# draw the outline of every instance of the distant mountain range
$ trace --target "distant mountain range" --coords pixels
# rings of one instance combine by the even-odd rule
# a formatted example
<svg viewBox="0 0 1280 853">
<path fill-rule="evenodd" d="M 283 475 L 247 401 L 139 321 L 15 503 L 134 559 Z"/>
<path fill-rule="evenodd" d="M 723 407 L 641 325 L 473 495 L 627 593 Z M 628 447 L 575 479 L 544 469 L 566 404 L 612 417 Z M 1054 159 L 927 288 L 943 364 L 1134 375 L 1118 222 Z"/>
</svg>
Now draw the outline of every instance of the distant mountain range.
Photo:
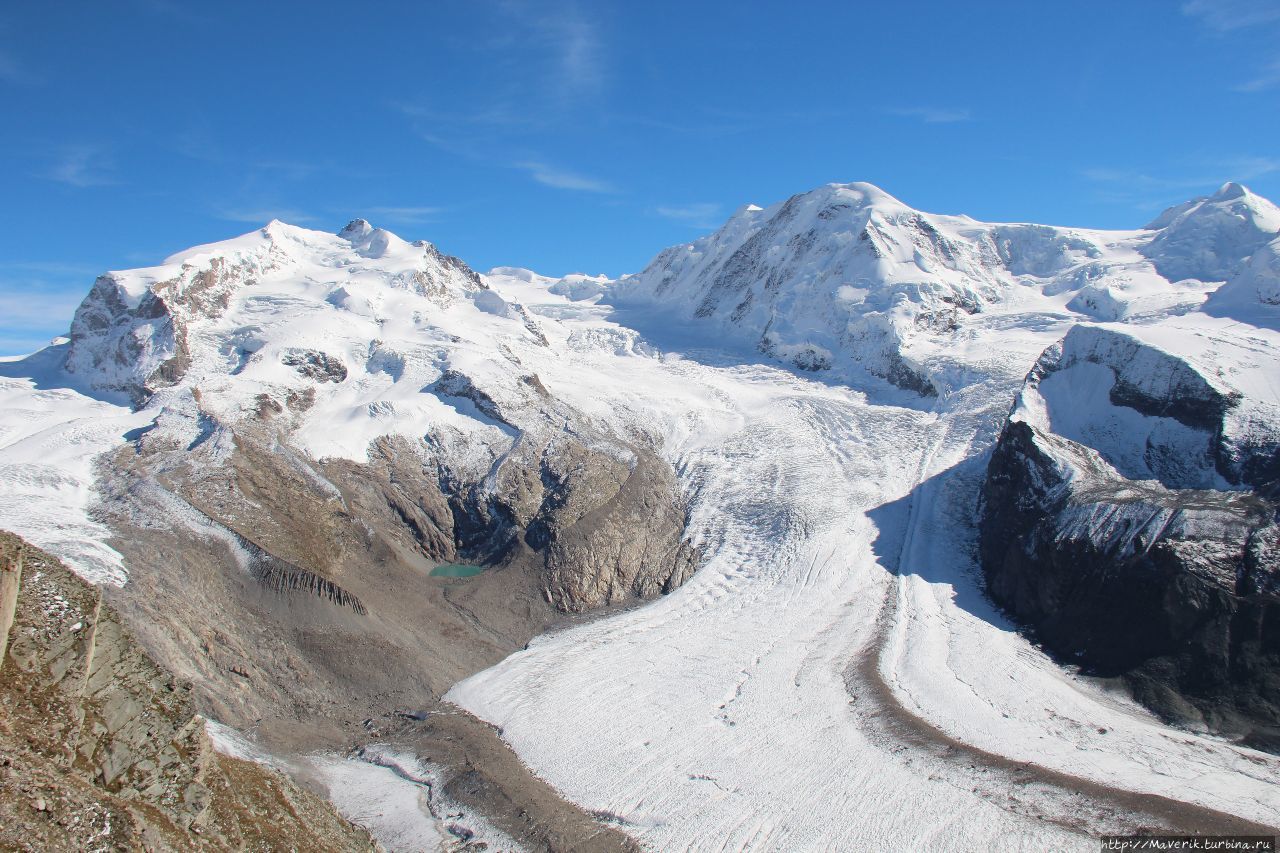
<svg viewBox="0 0 1280 853">
<path fill-rule="evenodd" d="M 766 207 L 742 206 L 716 233 L 661 251 L 643 271 L 614 280 L 501 267 L 482 275 L 434 247 L 355 220 L 335 236 L 274 221 L 249 234 L 177 253 L 159 266 L 100 275 L 76 313 L 68 337 L 29 357 L 0 361 L 0 522 L 97 585 L 156 665 L 192 683 L 195 707 L 316 787 L 390 849 L 489 845 L 564 850 L 596 837 L 601 849 L 829 849 L 847 844 L 933 846 L 943 822 L 961 839 L 1071 848 L 1101 833 L 1154 825 L 1173 831 L 1266 829 L 1280 824 L 1280 525 L 1280 209 L 1236 183 L 1168 210 L 1144 228 L 1124 232 L 989 222 L 916 211 L 869 183 L 831 184 Z M 1175 768 L 1193 760 L 1203 782 L 1190 786 Z M 402 802 L 371 817 L 359 802 Z M 1034 785 L 1018 782 L 1015 766 L 1033 767 Z"/>
</svg>

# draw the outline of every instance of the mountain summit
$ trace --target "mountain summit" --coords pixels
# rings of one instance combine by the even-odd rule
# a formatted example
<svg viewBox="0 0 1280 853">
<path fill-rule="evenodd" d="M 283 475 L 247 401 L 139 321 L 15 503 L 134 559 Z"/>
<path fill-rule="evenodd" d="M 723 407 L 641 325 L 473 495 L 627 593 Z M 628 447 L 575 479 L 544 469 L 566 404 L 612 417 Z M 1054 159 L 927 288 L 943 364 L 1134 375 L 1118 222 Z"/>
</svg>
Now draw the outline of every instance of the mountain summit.
<svg viewBox="0 0 1280 853">
<path fill-rule="evenodd" d="M 1170 210 L 1146 231 L 1114 232 L 1024 224 L 993 224 L 917 211 L 869 183 L 830 184 L 763 209 L 743 207 L 719 230 L 694 242 L 664 250 L 640 273 L 622 278 L 604 298 L 615 305 L 654 305 L 713 324 L 722 333 L 803 369 L 847 371 L 857 367 L 926 395 L 954 382 L 951 377 L 931 375 L 922 365 L 940 354 L 933 347 L 939 336 L 1021 307 L 1031 291 L 1045 296 L 1048 303 L 1094 320 L 1115 320 L 1189 309 L 1203 301 L 1211 285 L 1233 276 L 1280 228 L 1280 209 L 1237 184 L 1227 184 L 1216 194 Z"/>
</svg>

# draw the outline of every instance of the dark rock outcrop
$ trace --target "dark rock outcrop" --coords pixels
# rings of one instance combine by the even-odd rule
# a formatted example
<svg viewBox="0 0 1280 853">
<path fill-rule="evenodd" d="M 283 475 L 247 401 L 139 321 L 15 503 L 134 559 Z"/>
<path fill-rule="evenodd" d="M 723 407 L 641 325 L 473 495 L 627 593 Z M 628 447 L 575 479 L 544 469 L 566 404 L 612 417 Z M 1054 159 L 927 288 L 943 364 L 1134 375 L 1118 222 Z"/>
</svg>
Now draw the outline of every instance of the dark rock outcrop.
<svg viewBox="0 0 1280 853">
<path fill-rule="evenodd" d="M 1275 456 L 1263 461 L 1258 451 L 1270 449 L 1266 440 L 1247 448 L 1227 434 L 1223 417 L 1239 400 L 1212 390 L 1192 366 L 1165 353 L 1138 352 L 1144 346 L 1131 339 L 1086 347 L 1083 333 L 1046 353 L 1031 375 L 993 453 L 983 494 L 981 556 L 990 596 L 1031 628 L 1047 650 L 1093 674 L 1124 678 L 1136 698 L 1169 721 L 1214 730 L 1272 750 L 1280 748 L 1280 540 L 1274 485 L 1254 475 L 1273 469 Z M 1152 417 L 1165 416 L 1201 429 L 1207 436 L 1206 476 L 1227 474 L 1217 488 L 1180 488 L 1159 479 L 1160 474 L 1184 476 L 1190 468 L 1153 466 L 1155 477 L 1125 477 L 1120 451 L 1104 444 L 1092 447 L 1053 432 L 1053 404 L 1038 395 L 1048 378 L 1081 361 L 1084 353 L 1115 375 L 1110 402 Z M 1168 375 L 1186 380 L 1168 383 L 1162 399 L 1122 381 L 1135 358 L 1176 360 Z M 1157 439 L 1165 433 L 1152 429 L 1147 459 L 1166 459 Z M 1042 405 L 1048 413 L 1048 422 L 1029 413 Z M 1054 382 L 1083 381 L 1063 373 Z M 1107 351 L 1123 357 L 1110 363 Z"/>
<path fill-rule="evenodd" d="M 346 380 L 348 373 L 347 369 L 340 359 L 318 351 L 309 350 L 288 352 L 282 355 L 281 359 L 283 364 L 294 367 L 299 374 L 319 382 L 327 382 L 340 383 Z"/>
</svg>

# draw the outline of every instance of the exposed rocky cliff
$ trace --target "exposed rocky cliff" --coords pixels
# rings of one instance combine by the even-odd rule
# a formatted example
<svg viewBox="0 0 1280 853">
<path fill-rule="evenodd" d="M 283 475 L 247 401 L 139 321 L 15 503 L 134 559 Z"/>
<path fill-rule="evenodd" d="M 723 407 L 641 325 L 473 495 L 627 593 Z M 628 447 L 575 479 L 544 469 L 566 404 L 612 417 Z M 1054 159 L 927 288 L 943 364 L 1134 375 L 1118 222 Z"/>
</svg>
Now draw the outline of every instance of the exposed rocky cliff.
<svg viewBox="0 0 1280 853">
<path fill-rule="evenodd" d="M 0 576 L 5 594 L 0 601 L 0 622 L 9 646 L 0 661 L 0 846 L 13 850 L 208 850 L 247 849 L 373 850 L 368 834 L 340 818 L 328 803 L 273 770 L 216 752 L 192 698 L 192 687 L 154 662 L 138 645 L 99 590 L 87 585 L 49 556 L 0 531 Z"/>
<path fill-rule="evenodd" d="M 1280 747 L 1280 555 L 1276 505 L 1280 420 L 1270 408 L 1248 398 L 1219 375 L 1142 339 L 1112 329 L 1078 327 L 1043 355 L 1030 375 L 992 456 L 985 487 L 981 547 L 989 594 L 1032 628 L 1048 649 L 1096 674 L 1124 677 L 1138 699 L 1169 720 L 1218 730 L 1273 749 Z"/>
</svg>

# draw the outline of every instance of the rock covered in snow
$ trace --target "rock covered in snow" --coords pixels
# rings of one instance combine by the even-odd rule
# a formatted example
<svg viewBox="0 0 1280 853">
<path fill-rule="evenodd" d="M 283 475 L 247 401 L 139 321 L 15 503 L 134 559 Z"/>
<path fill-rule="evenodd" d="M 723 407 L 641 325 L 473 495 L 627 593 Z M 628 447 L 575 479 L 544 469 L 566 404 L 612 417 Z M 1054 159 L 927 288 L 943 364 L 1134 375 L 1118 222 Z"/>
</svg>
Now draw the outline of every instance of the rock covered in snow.
<svg viewBox="0 0 1280 853">
<path fill-rule="evenodd" d="M 1038 297 L 1053 311 L 1105 321 L 1191 310 L 1203 301 L 1210 283 L 1223 281 L 1280 231 L 1280 210 L 1237 184 L 1226 185 L 1218 194 L 1171 210 L 1144 231 L 1110 232 L 1026 224 L 993 224 L 917 211 L 868 183 L 831 184 L 765 208 L 744 206 L 716 233 L 660 253 L 641 273 L 624 277 L 605 290 L 604 301 L 621 306 L 652 305 L 717 325 L 724 335 L 805 370 L 833 370 L 839 376 L 855 366 L 927 396 L 949 386 L 947 349 L 971 336 L 968 330 Z"/>
<path fill-rule="evenodd" d="M 337 236 L 273 222 L 259 230 L 228 241 L 197 247 L 169 258 L 161 266 L 106 274 L 100 277 L 73 317 L 67 367 L 99 390 L 125 392 L 138 404 L 147 401 L 156 391 L 178 384 L 197 358 L 211 358 L 225 331 L 219 321 L 233 308 L 241 308 L 272 286 L 305 281 L 331 305 L 359 314 L 372 312 L 367 292 L 374 281 L 419 295 L 442 307 L 463 296 L 487 289 L 481 279 L 460 260 L 442 254 L 426 242 L 407 243 L 393 234 L 356 219 Z M 253 353 L 253 329 L 244 329 L 243 342 L 228 342 L 220 356 Z"/>
<path fill-rule="evenodd" d="M 1216 282 L 1226 281 L 1240 270 L 1245 260 L 1275 237 L 1280 230 L 1280 209 L 1267 200 L 1255 195 L 1240 184 L 1228 182 L 1213 195 L 1170 208 L 1147 227 L 1159 230 L 1141 251 L 1153 261 L 1160 274 L 1172 281 L 1187 279 Z"/>
<path fill-rule="evenodd" d="M 1271 409 L 1261 430 L 1257 418 L 1239 417 L 1247 402 L 1240 390 L 1188 359 L 1113 328 L 1077 327 L 1043 355 L 1031 372 L 994 450 L 984 490 L 981 548 L 988 589 L 994 599 L 1032 627 L 1045 645 L 1067 660 L 1105 676 L 1123 676 L 1139 699 L 1168 719 L 1221 731 L 1272 748 L 1280 744 L 1280 642 L 1268 626 L 1280 617 L 1280 532 L 1275 501 L 1280 491 L 1280 417 Z"/>
</svg>

